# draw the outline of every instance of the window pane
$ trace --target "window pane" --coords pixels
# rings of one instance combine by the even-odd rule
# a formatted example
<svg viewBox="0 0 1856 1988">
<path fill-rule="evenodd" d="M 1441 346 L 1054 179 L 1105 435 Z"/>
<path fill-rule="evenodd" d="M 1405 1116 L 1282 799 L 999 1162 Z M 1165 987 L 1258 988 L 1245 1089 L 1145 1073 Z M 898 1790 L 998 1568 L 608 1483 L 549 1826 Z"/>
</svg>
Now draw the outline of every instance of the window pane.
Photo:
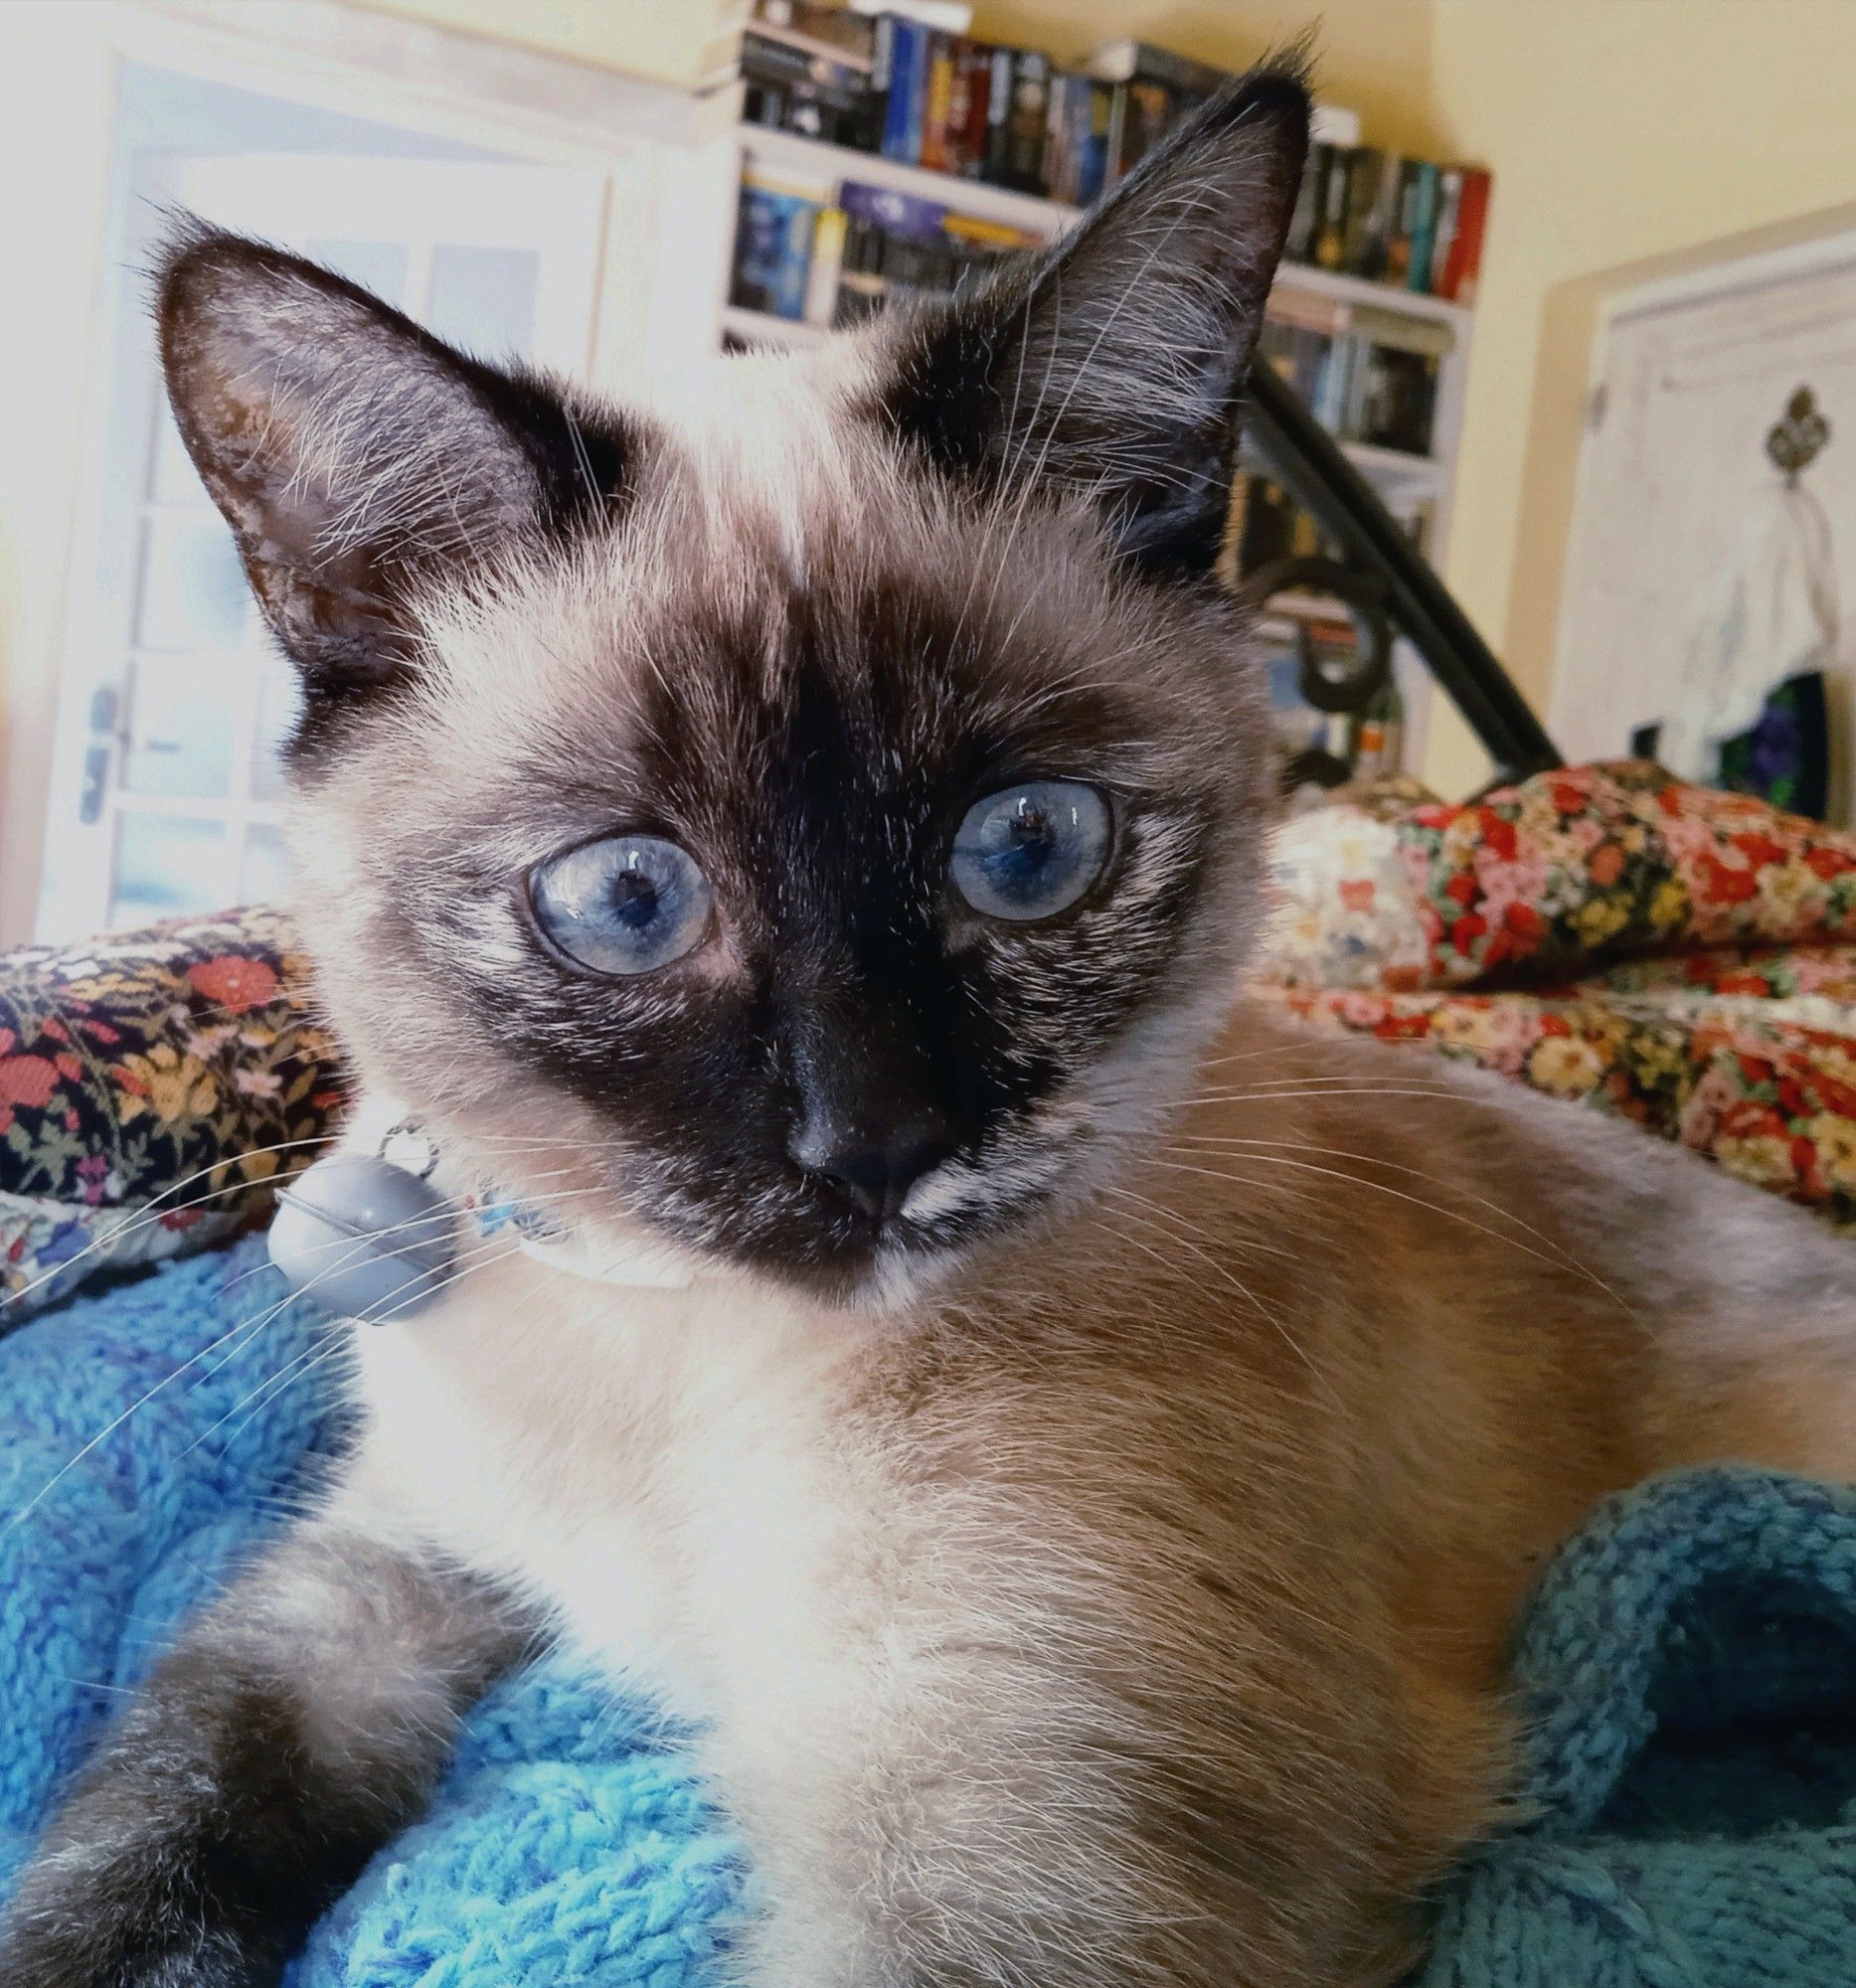
<svg viewBox="0 0 1856 1988">
<path fill-rule="evenodd" d="M 253 826 L 248 833 L 242 866 L 239 900 L 242 904 L 277 902 L 288 897 L 288 872 L 282 837 L 276 828 L 267 825 Z"/>
<path fill-rule="evenodd" d="M 115 879 L 110 920 L 117 925 L 137 924 L 161 917 L 220 909 L 225 897 L 221 866 L 223 824 L 209 820 L 126 811 L 119 817 Z"/>
<path fill-rule="evenodd" d="M 245 578 L 228 528 L 217 518 L 165 517 L 150 518 L 145 527 L 142 594 L 136 641 L 151 649 L 234 649 L 242 644 L 250 606 Z"/>
<path fill-rule="evenodd" d="M 396 306 L 404 307 L 410 253 L 405 244 L 388 242 L 311 239 L 304 244 L 306 253 Z"/>
<path fill-rule="evenodd" d="M 122 786 L 131 793 L 170 796 L 221 797 L 229 792 L 233 746 L 232 723 L 238 686 L 228 671 L 207 666 L 180 662 L 138 665 L 131 671 L 128 746 L 122 764 Z"/>
<path fill-rule="evenodd" d="M 490 358 L 525 357 L 531 352 L 540 266 L 538 251 L 444 245 L 433 249 L 428 297 L 422 317 L 441 337 Z"/>
<path fill-rule="evenodd" d="M 161 502 L 187 501 L 197 503 L 204 511 L 211 501 L 187 453 L 164 398 L 157 409 L 157 424 L 150 489 L 151 496 Z"/>
<path fill-rule="evenodd" d="M 282 746 L 292 730 L 301 705 L 301 689 L 294 673 L 281 665 L 265 667 L 261 676 L 252 775 L 252 793 L 258 801 L 274 801 L 282 796 L 284 789 L 280 756 Z"/>
</svg>

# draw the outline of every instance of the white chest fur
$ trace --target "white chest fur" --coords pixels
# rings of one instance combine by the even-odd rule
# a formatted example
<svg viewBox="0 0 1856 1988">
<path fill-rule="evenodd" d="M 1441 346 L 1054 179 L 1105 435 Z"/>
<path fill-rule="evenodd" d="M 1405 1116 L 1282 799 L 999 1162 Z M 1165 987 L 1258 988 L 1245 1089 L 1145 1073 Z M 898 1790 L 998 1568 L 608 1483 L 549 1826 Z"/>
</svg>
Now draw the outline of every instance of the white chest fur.
<svg viewBox="0 0 1856 1988">
<path fill-rule="evenodd" d="M 859 1590 L 884 1527 L 882 1471 L 834 1413 L 871 1325 L 719 1282 L 670 1291 L 595 1285 L 522 1259 L 480 1271 L 431 1312 L 405 1326 L 360 1330 L 360 1371 L 370 1429 L 362 1468 L 372 1500 L 461 1561 L 522 1587 L 613 1670 L 634 1676 L 685 1715 L 712 1716 L 744 1667 L 803 1674 L 829 1659 L 832 1600 Z"/>
<path fill-rule="evenodd" d="M 972 1460 L 990 1452 L 966 1415 L 940 1416 L 937 1437 L 869 1387 L 899 1327 L 702 1282 L 682 1291 L 604 1287 L 515 1259 L 471 1277 L 431 1312 L 405 1326 L 360 1329 L 361 1380 L 372 1418 L 354 1488 L 374 1514 L 532 1594 L 613 1673 L 701 1726 L 700 1762 L 746 1840 L 764 1907 L 747 1935 L 757 1988 L 845 1988 L 893 1978 L 879 1957 L 903 1914 L 960 1935 L 981 1872 L 988 1896 L 1021 1902 L 1029 1922 L 1070 1912 L 1120 1869 L 1088 1856 L 1075 1819 L 1087 1809 L 1113 1816 L 1116 1710 L 1104 1682 L 1140 1661 L 1061 1509 Z M 1119 1894 L 1100 1903 L 1103 1924 L 1134 1909 Z"/>
</svg>

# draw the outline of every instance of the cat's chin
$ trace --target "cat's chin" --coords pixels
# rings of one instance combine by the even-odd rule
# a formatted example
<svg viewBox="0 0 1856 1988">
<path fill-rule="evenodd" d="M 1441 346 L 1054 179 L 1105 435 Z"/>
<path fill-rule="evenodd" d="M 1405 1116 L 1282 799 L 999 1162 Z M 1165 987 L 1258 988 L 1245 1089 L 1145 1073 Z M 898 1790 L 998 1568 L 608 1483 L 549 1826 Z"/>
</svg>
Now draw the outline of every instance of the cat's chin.
<svg viewBox="0 0 1856 1988">
<path fill-rule="evenodd" d="M 714 1273 L 797 1295 L 822 1310 L 868 1316 L 898 1316 L 938 1295 L 969 1265 L 977 1245 L 969 1242 L 943 1242 L 880 1236 L 866 1248 L 836 1252 L 829 1260 L 769 1260 L 763 1251 L 714 1255 Z"/>
</svg>

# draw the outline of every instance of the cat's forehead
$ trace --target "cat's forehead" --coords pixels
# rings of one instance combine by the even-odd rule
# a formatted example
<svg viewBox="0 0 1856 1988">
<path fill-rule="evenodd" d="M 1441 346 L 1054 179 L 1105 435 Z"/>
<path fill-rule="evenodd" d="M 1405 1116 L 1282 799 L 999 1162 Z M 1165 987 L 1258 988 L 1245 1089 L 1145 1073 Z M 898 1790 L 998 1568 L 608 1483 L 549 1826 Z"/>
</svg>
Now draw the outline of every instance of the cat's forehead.
<svg viewBox="0 0 1856 1988">
<path fill-rule="evenodd" d="M 981 739 L 1032 735 L 1058 743 L 1107 726 L 1129 729 L 1136 703 L 1158 718 L 1180 699 L 1195 643 L 1167 643 L 1151 598 L 1136 599 L 1102 554 L 1096 525 L 1081 508 L 1003 505 L 928 471 L 866 410 L 874 355 L 826 368 L 787 358 L 726 360 L 628 413 L 640 438 L 631 485 L 605 526 L 561 553 L 525 560 L 487 591 L 435 604 L 432 641 L 444 665 L 430 684 L 440 716 L 481 736 L 560 735 L 562 713 L 572 710 L 575 738 L 610 753 L 672 737 L 690 753 L 742 757 L 779 747 L 796 726 L 828 730 L 838 739 L 929 756 Z"/>
</svg>

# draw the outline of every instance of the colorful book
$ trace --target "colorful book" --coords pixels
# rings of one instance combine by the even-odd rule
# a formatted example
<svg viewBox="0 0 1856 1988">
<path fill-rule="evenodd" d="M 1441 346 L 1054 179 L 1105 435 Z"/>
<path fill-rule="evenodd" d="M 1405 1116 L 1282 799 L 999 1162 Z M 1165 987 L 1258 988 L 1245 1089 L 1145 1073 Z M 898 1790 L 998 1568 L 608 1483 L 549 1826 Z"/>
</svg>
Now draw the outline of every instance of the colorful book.
<svg viewBox="0 0 1856 1988">
<path fill-rule="evenodd" d="M 1340 270 L 1345 264 L 1350 174 L 1350 153 L 1341 147 L 1325 147 L 1317 206 L 1318 217 L 1310 259 L 1319 266 L 1333 270 Z"/>
<path fill-rule="evenodd" d="M 1011 50 L 1011 83 L 1005 130 L 1004 158 L 1000 184 L 1037 195 L 1043 192 L 1042 171 L 1052 66 L 1048 57 L 1036 50 Z"/>
<path fill-rule="evenodd" d="M 1437 293 L 1456 301 L 1472 304 L 1479 277 L 1491 184 L 1489 172 L 1479 168 L 1462 168 L 1456 224 Z"/>
<path fill-rule="evenodd" d="M 947 141 L 954 62 L 954 50 L 951 37 L 932 31 L 928 37 L 923 96 L 922 133 L 918 156 L 920 164 L 929 170 L 948 171 Z"/>
<path fill-rule="evenodd" d="M 995 51 L 989 46 L 968 41 L 963 44 L 963 67 L 965 75 L 965 125 L 959 151 L 959 170 L 966 176 L 978 177 L 986 171 L 992 73 Z"/>
<path fill-rule="evenodd" d="M 809 325 L 830 326 L 834 320 L 847 232 L 847 217 L 840 205 L 821 208 L 815 219 L 802 316 Z"/>
<path fill-rule="evenodd" d="M 1434 294 L 1444 295 L 1443 283 L 1457 230 L 1463 181 L 1462 169 L 1454 167 L 1444 167 L 1439 170 L 1439 190 L 1428 288 Z"/>
<path fill-rule="evenodd" d="M 839 189 L 839 204 L 849 221 L 876 228 L 895 236 L 930 238 L 942 235 L 950 213 L 946 205 L 891 188 L 846 180 Z"/>
<path fill-rule="evenodd" d="M 916 52 L 926 33 L 919 25 L 900 16 L 887 17 L 890 39 L 885 117 L 881 148 L 883 155 L 899 162 L 914 162 L 910 147 L 910 100 L 915 86 Z"/>
<path fill-rule="evenodd" d="M 1113 94 L 1111 86 L 1091 81 L 1087 85 L 1086 117 L 1080 138 L 1076 204 L 1087 207 L 1100 199 L 1108 183 L 1109 153 L 1108 136 Z"/>
<path fill-rule="evenodd" d="M 1424 293 L 1430 287 L 1438 199 L 1438 171 L 1434 163 L 1420 160 L 1408 162 L 1406 216 L 1408 238 L 1406 266 L 1403 279 L 1410 290 Z"/>
<path fill-rule="evenodd" d="M 941 138 L 942 160 L 941 170 L 957 175 L 965 172 L 970 111 L 971 71 L 969 43 L 962 36 L 949 40 L 950 73 Z"/>
<path fill-rule="evenodd" d="M 793 320 L 804 317 L 813 235 L 821 204 L 781 181 L 767 178 L 751 169 L 744 176 L 740 196 L 731 301 L 744 308 Z"/>
<path fill-rule="evenodd" d="M 895 16 L 884 12 L 872 21 L 873 39 L 872 66 L 863 123 L 862 143 L 866 148 L 879 152 L 887 152 L 887 125 L 892 95 L 895 30 Z"/>
</svg>

